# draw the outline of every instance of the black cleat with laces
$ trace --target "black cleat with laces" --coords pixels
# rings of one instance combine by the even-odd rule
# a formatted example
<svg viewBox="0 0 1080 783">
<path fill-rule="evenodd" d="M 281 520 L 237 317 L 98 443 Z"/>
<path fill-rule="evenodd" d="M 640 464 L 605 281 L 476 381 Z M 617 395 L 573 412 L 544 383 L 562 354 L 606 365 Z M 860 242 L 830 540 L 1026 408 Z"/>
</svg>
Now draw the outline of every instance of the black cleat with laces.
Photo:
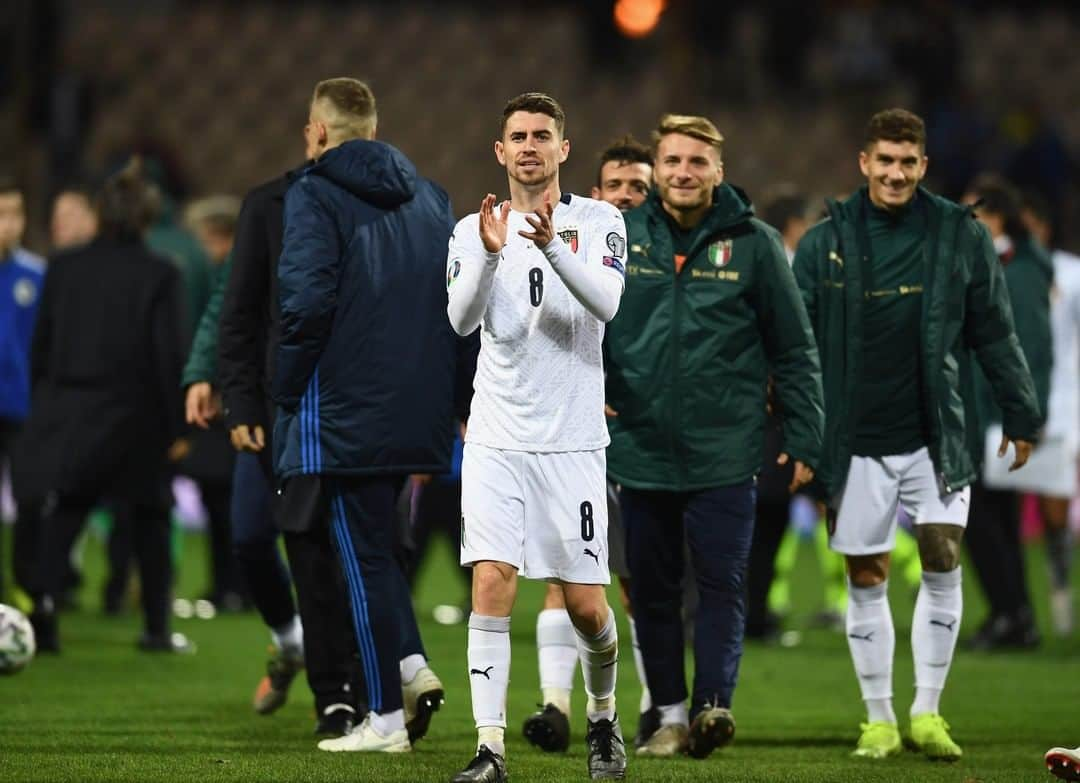
<svg viewBox="0 0 1080 783">
<path fill-rule="evenodd" d="M 504 758 L 491 750 L 485 745 L 481 745 L 476 755 L 465 769 L 452 778 L 451 783 L 505 783 L 508 779 Z"/>
<path fill-rule="evenodd" d="M 569 748 L 570 731 L 569 718 L 553 704 L 549 703 L 528 717 L 523 724 L 523 734 L 529 743 L 546 752 L 564 752 Z"/>
<path fill-rule="evenodd" d="M 588 721 L 586 740 L 590 778 L 594 780 L 625 778 L 627 761 L 625 747 L 617 715 L 613 720 L 602 719 L 596 722 Z"/>
</svg>

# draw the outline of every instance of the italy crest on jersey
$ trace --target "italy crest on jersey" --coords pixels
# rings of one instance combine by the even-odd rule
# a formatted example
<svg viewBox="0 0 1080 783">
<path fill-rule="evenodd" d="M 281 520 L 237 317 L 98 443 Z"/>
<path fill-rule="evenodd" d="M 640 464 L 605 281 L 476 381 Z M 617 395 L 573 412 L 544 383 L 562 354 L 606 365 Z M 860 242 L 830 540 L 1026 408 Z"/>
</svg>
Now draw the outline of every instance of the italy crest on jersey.
<svg viewBox="0 0 1080 783">
<path fill-rule="evenodd" d="M 577 253 L 578 249 L 578 233 L 577 229 L 566 229 L 558 232 L 559 237 L 571 248 L 572 252 Z"/>
<path fill-rule="evenodd" d="M 726 266 L 730 262 L 732 255 L 733 239 L 725 239 L 710 244 L 708 250 L 708 258 L 712 265 L 718 268 Z"/>
</svg>

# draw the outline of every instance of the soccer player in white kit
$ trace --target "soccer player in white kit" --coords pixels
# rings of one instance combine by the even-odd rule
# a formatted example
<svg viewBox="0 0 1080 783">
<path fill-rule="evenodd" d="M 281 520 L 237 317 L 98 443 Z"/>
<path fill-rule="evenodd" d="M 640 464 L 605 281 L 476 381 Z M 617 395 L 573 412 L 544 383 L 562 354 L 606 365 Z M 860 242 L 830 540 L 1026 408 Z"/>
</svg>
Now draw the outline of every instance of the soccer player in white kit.
<svg viewBox="0 0 1080 783">
<path fill-rule="evenodd" d="M 601 344 L 605 325 L 616 313 L 623 288 L 626 235 L 621 212 L 606 202 L 560 193 L 558 166 L 568 158 L 569 141 L 564 138 L 565 115 L 556 101 L 542 93 L 526 93 L 507 102 L 495 155 L 507 171 L 511 199 L 498 204 L 489 193 L 478 211 L 459 222 L 450 241 L 447 265 L 448 314 L 455 331 L 464 336 L 481 327 L 481 342 L 462 468 L 462 565 L 473 565 L 473 612 L 469 619 L 468 660 L 474 717 L 479 734 L 477 755 L 452 781 L 506 781 L 504 732 L 510 659 L 510 620 L 518 575 L 560 583 L 574 625 L 588 700 L 588 767 L 592 779 L 624 778 L 626 757 L 614 702 L 618 642 L 614 620 L 603 589 L 608 582 L 605 448 L 609 441 L 604 413 L 604 385 Z"/>
</svg>

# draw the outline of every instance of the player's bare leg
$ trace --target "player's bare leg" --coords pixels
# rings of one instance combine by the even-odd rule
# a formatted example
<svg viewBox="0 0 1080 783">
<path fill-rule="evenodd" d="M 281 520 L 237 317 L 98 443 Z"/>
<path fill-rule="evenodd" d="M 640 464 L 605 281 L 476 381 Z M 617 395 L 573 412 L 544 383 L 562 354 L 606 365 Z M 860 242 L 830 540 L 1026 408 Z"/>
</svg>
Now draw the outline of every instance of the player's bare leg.
<svg viewBox="0 0 1080 783">
<path fill-rule="evenodd" d="M 618 639 L 613 612 L 607 602 L 604 585 L 563 583 L 563 592 L 567 609 L 575 629 L 587 697 L 587 733 L 588 765 L 591 779 L 621 778 L 625 776 L 626 756 L 624 743 L 615 707 L 615 691 L 618 656 Z"/>
<path fill-rule="evenodd" d="M 1041 515 L 1044 522 L 1044 533 L 1050 577 L 1050 596 L 1052 625 L 1056 634 L 1065 637 L 1071 635 L 1074 627 L 1072 596 L 1069 577 L 1071 550 L 1072 544 L 1068 522 L 1070 498 L 1040 496 L 1039 500 Z"/>
</svg>

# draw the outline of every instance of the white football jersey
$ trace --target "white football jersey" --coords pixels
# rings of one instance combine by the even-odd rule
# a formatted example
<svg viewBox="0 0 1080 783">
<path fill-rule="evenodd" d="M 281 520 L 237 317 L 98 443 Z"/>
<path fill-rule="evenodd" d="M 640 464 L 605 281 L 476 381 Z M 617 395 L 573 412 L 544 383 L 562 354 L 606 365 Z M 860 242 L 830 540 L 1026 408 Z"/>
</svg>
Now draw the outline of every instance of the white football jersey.
<svg viewBox="0 0 1080 783">
<path fill-rule="evenodd" d="M 1054 272 L 1054 285 L 1051 296 L 1050 318 L 1053 341 L 1053 360 L 1046 427 L 1046 436 L 1064 438 L 1072 452 L 1080 447 L 1080 257 L 1058 250 L 1053 252 Z"/>
<path fill-rule="evenodd" d="M 604 325 L 571 294 L 542 251 L 517 233 L 534 231 L 521 212 L 509 212 L 507 242 L 496 269 L 487 306 L 481 321 L 481 343 L 466 441 L 503 450 L 538 452 L 567 452 L 605 448 L 610 443 L 604 413 L 604 375 L 601 349 Z M 627 233 L 621 211 L 605 202 L 564 193 L 552 216 L 558 241 L 565 241 L 580 262 L 604 268 L 611 274 L 623 277 Z M 460 264 L 482 264 L 485 252 L 478 232 L 479 216 L 476 212 L 460 220 L 449 243 L 448 280 Z"/>
</svg>

